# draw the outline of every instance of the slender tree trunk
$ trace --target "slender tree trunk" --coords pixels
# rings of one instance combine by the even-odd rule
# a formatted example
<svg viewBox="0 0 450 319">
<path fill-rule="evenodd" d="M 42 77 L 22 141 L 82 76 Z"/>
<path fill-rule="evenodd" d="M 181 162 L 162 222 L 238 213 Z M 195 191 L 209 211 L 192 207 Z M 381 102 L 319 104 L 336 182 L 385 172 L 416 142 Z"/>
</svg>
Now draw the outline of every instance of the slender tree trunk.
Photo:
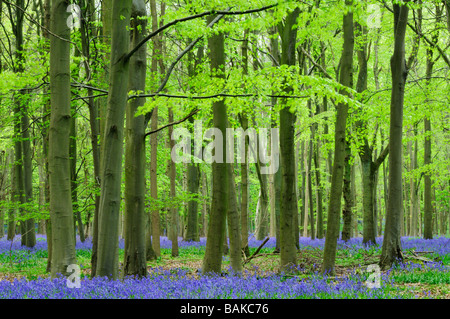
<svg viewBox="0 0 450 319">
<path fill-rule="evenodd" d="M 168 230 L 170 235 L 168 236 L 172 243 L 172 248 L 171 253 L 172 257 L 176 257 L 179 255 L 178 238 L 178 206 L 174 206 L 169 209 L 169 215 L 170 226 Z M 174 161 L 170 159 L 168 165 L 168 172 L 170 183 L 170 190 L 169 195 L 172 201 L 175 201 L 176 191 L 176 165 Z M 168 131 L 169 139 L 169 143 L 170 149 L 173 149 L 175 144 L 171 138 L 173 131 L 173 127 L 171 126 Z M 173 122 L 174 120 L 173 112 L 172 108 L 169 108 L 169 122 Z"/>
<path fill-rule="evenodd" d="M 49 141 L 49 123 L 51 103 L 44 102 L 42 109 L 43 123 L 44 123 L 42 131 L 42 153 L 44 169 L 44 201 L 47 206 L 46 210 L 49 209 L 50 197 L 49 170 L 49 161 L 48 157 Z M 44 5 L 44 10 L 43 25 L 47 28 L 43 30 L 44 44 L 44 48 L 49 51 L 50 47 L 50 36 L 47 30 L 50 30 L 51 24 L 51 0 L 45 0 Z M 45 220 L 45 228 L 47 243 L 47 250 L 48 254 L 46 272 L 51 272 L 52 248 L 52 241 L 51 217 Z M 48 87 L 44 87 L 44 95 L 48 94 Z"/>
<path fill-rule="evenodd" d="M 16 223 L 15 219 L 16 215 L 16 210 L 13 205 L 13 207 L 9 209 L 8 214 L 8 218 L 7 239 L 8 241 L 12 241 L 14 239 L 15 235 Z M 16 172 L 15 165 L 11 165 L 10 174 L 10 200 L 12 203 L 16 200 L 15 197 L 15 189 L 16 189 L 15 185 L 16 181 L 15 174 Z M 13 164 L 15 156 L 14 151 L 13 149 L 9 155 L 9 161 Z"/>
<path fill-rule="evenodd" d="M 236 189 L 236 184 L 235 184 L 233 163 L 228 163 L 228 180 L 229 184 L 228 191 L 229 191 L 228 196 L 227 223 L 229 236 L 230 246 L 230 257 L 231 265 L 233 272 L 237 273 L 241 273 L 243 269 L 242 263 L 241 240 L 241 235 L 239 221 L 239 215 L 237 202 Z"/>
<path fill-rule="evenodd" d="M 198 228 L 198 203 L 197 198 L 193 198 L 192 200 L 188 201 L 187 206 L 187 218 L 186 216 L 187 226 L 185 238 L 186 241 L 199 241 Z M 198 169 L 198 164 L 193 162 L 187 163 L 187 180 L 188 192 L 193 196 L 197 197 L 198 192 L 199 188 L 199 181 L 200 181 Z M 195 141 L 191 140 L 192 144 L 192 149 Z M 191 121 L 189 122 L 193 123 L 193 120 L 191 116 Z"/>
<path fill-rule="evenodd" d="M 52 0 L 51 13 L 51 31 L 62 39 L 51 36 L 50 55 L 50 76 L 51 108 L 48 157 L 49 167 L 50 207 L 52 248 L 51 269 L 51 275 L 54 279 L 58 273 L 67 275 L 67 267 L 76 262 L 73 220 L 73 212 L 71 198 L 70 171 L 69 146 L 71 113 L 70 102 L 70 43 L 61 39 L 70 40 L 70 31 L 66 22 L 68 14 L 65 0 Z"/>
<path fill-rule="evenodd" d="M 242 248 L 244 252 L 247 257 L 249 256 L 248 237 L 249 233 L 248 220 L 248 197 L 249 199 L 248 191 L 249 187 L 248 186 L 248 146 L 249 140 L 248 136 L 245 136 L 244 147 L 244 155 L 245 161 L 240 164 L 241 172 L 241 189 L 242 193 L 241 206 L 241 240 Z M 245 114 L 240 115 L 241 126 L 245 132 L 248 128 L 248 120 Z"/>
<path fill-rule="evenodd" d="M 100 198 L 98 243 L 98 255 L 96 276 L 107 276 L 115 279 L 118 275 L 118 261 L 119 219 L 122 166 L 124 117 L 127 102 L 128 76 L 129 61 L 122 59 L 129 49 L 129 33 L 127 29 L 130 21 L 131 7 L 130 1 L 113 0 L 111 53 L 110 74 L 107 114 L 101 148 L 101 180 L 102 186 Z"/>
<path fill-rule="evenodd" d="M 268 210 L 269 202 L 268 195 L 267 178 L 267 174 L 261 174 L 261 163 L 258 156 L 257 162 L 255 165 L 258 178 L 260 185 L 260 207 L 259 212 L 256 216 L 256 240 L 263 240 L 267 236 L 268 232 Z"/>
<path fill-rule="evenodd" d="M 342 240 L 347 241 L 351 238 L 351 234 L 353 214 L 352 210 L 353 206 L 353 202 L 351 184 L 351 178 L 353 166 L 350 162 L 352 156 L 350 146 L 350 141 L 346 139 L 345 146 L 345 159 L 344 170 L 343 191 L 343 195 L 345 203 L 342 213 L 343 217 L 343 221 Z"/>
<path fill-rule="evenodd" d="M 323 187 L 321 183 L 320 157 L 320 140 L 318 137 L 316 140 L 315 146 L 313 150 L 313 155 L 315 176 L 315 180 L 317 191 L 316 189 L 317 215 L 317 238 L 321 240 L 324 236 L 323 227 Z M 321 111 L 320 103 L 316 103 L 316 115 L 319 115 Z M 315 125 L 315 130 L 318 130 L 318 125 Z"/>
<path fill-rule="evenodd" d="M 10 165 L 9 160 L 9 155 L 7 151 L 1 151 L 0 154 L 0 199 L 2 202 L 6 201 L 7 197 L 7 186 L 6 188 L 8 177 L 8 166 Z M 4 227 L 5 223 L 5 212 L 3 208 L 4 207 L 0 207 L 0 239 L 4 237 L 5 235 L 5 231 Z M 0 16 L 1 18 L 1 13 Z"/>
<path fill-rule="evenodd" d="M 87 94 L 89 97 L 87 101 L 89 112 L 89 122 L 91 133 L 91 141 L 92 155 L 94 170 L 94 185 L 95 189 L 94 202 L 94 216 L 93 227 L 94 231 L 92 237 L 93 246 L 92 248 L 91 267 L 92 273 L 95 273 L 96 263 L 97 239 L 98 233 L 97 231 L 99 202 L 100 198 L 97 187 L 100 186 L 100 166 L 99 142 L 100 122 L 99 117 L 98 102 L 102 100 L 95 100 L 93 97 L 94 93 L 92 88 L 90 86 L 87 90 Z M 98 67 L 96 60 L 91 61 L 91 55 L 90 40 L 97 35 L 95 24 L 96 20 L 94 0 L 86 0 L 85 5 L 81 5 L 82 9 L 81 30 L 81 42 L 83 55 L 86 57 L 84 64 L 85 72 L 88 76 L 88 78 L 92 78 L 92 70 Z M 86 226 L 89 226 L 89 222 L 91 218 L 91 213 L 89 210 L 86 220 Z M 85 237 L 89 236 L 86 229 Z M 98 52 L 97 50 L 94 54 L 95 56 Z"/>
<path fill-rule="evenodd" d="M 221 162 L 214 161 L 212 164 L 212 198 L 210 215 L 205 252 L 203 263 L 203 273 L 220 273 L 221 269 L 224 241 L 225 243 L 225 228 L 227 212 L 229 187 L 228 182 L 228 167 L 225 161 L 226 147 L 226 143 L 227 112 L 226 106 L 223 99 L 214 102 L 212 107 L 213 113 L 213 126 L 216 130 L 216 134 L 222 133 L 222 139 L 219 136 L 214 136 L 215 152 L 220 154 L 222 158 Z M 210 64 L 211 72 L 216 72 L 215 77 L 224 79 L 225 75 L 224 71 L 225 63 L 224 36 L 223 32 L 211 35 L 208 39 L 208 45 L 210 52 Z M 208 24 L 215 18 L 212 16 L 207 19 Z M 223 145 L 217 142 L 221 139 Z"/>
<path fill-rule="evenodd" d="M 289 271 L 289 267 L 296 264 L 296 251 L 294 219 L 294 215 L 298 214 L 297 199 L 295 185 L 296 174 L 294 160 L 293 162 L 295 148 L 294 145 L 294 132 L 295 116 L 287 106 L 288 102 L 286 99 L 281 99 L 280 122 L 280 147 L 281 163 L 280 167 L 282 176 L 281 183 L 280 231 L 280 269 Z M 295 45 L 297 37 L 297 29 L 295 26 L 300 12 L 299 8 L 295 8 L 293 11 L 289 12 L 286 18 L 285 23 L 280 29 L 282 44 L 281 65 L 295 65 Z M 289 94 L 293 89 L 287 85 L 284 91 Z"/>
<path fill-rule="evenodd" d="M 344 103 L 338 103 L 335 130 L 335 141 L 334 160 L 332 174 L 331 189 L 328 209 L 327 228 L 322 269 L 322 273 L 334 273 L 337 241 L 339 234 L 341 202 L 345 159 L 345 150 L 346 126 L 348 111 L 348 104 Z M 353 12 L 350 10 L 344 14 L 343 22 L 344 38 L 343 51 L 341 60 L 340 83 L 345 86 L 351 88 L 353 85 L 353 51 L 354 45 L 353 22 Z M 351 9 L 353 2 L 350 0 L 346 0 L 347 8 Z M 341 94 L 349 95 L 346 91 L 341 90 Z"/>
<path fill-rule="evenodd" d="M 23 165 L 24 188 L 25 196 L 25 200 L 28 205 L 32 205 L 33 199 L 32 167 L 32 154 L 30 138 L 30 124 L 29 117 L 27 113 L 27 107 L 23 103 L 21 123 L 22 135 Z M 32 216 L 31 218 L 27 218 L 24 222 L 26 226 L 25 229 L 26 233 L 25 237 L 25 241 L 22 240 L 22 244 L 28 247 L 34 247 L 36 244 L 35 220 Z"/>
<path fill-rule="evenodd" d="M 314 150 L 315 138 L 315 134 L 317 129 L 316 124 L 312 124 L 310 128 L 311 132 L 309 144 L 307 157 L 308 179 L 307 187 L 308 191 L 309 212 L 310 230 L 310 237 L 313 241 L 316 235 L 315 232 L 314 206 L 314 196 L 312 188 L 313 180 L 313 174 L 312 161 Z M 312 103 L 311 98 L 308 103 L 308 107 L 310 111 L 310 116 L 313 117 Z"/>
<path fill-rule="evenodd" d="M 208 214 L 208 201 L 206 200 L 208 197 L 207 182 L 207 178 L 206 174 L 202 171 L 202 185 L 201 192 L 202 190 L 202 195 L 204 199 L 202 203 L 202 227 L 201 231 L 202 237 L 206 237 L 207 230 Z M 241 245 L 243 245 L 242 242 Z"/>
<path fill-rule="evenodd" d="M 89 101 L 89 112 L 91 132 L 91 143 L 93 151 L 93 156 L 95 180 L 97 188 L 97 192 L 95 198 L 94 216 L 92 224 L 92 245 L 91 268 L 91 276 L 95 276 L 97 267 L 98 253 L 99 223 L 101 182 L 101 173 L 103 169 L 101 166 L 102 149 L 98 145 L 103 143 L 103 135 L 106 117 L 107 101 L 105 98 L 100 98 L 96 104 L 92 98 Z M 112 8 L 112 1 L 101 1 L 102 37 L 102 42 L 105 48 L 111 48 L 111 42 Z M 107 84 L 110 72 L 110 52 L 105 49 L 103 61 L 104 63 L 101 74 L 102 82 Z M 84 47 L 85 56 L 87 56 L 88 41 L 85 39 L 82 43 Z M 93 96 L 92 90 L 88 89 L 88 95 Z M 82 26 L 84 25 L 82 20 Z"/>
<path fill-rule="evenodd" d="M 280 222 L 281 188 L 281 169 L 279 168 L 279 156 L 274 159 L 278 162 L 276 163 L 277 171 L 272 173 L 273 185 L 273 193 L 274 191 L 273 200 L 273 207 L 274 223 L 276 242 L 275 252 L 280 252 Z M 275 66 L 279 65 L 281 56 L 280 58 L 278 35 L 276 31 L 276 27 L 272 27 L 270 30 L 271 37 L 270 44 L 270 48 L 272 55 L 275 59 L 275 61 L 272 61 L 272 65 Z M 277 117 L 276 112 L 271 112 L 272 116 L 271 121 L 271 128 L 275 128 L 278 126 L 277 121 Z M 273 110 L 276 108 L 277 98 L 273 97 L 271 100 Z M 279 135 L 278 140 L 274 142 L 279 144 Z"/>
<path fill-rule="evenodd" d="M 411 178 L 410 187 L 411 202 L 410 203 L 411 220 L 410 231 L 410 235 L 414 237 L 418 236 L 418 221 L 419 213 L 418 190 L 417 179 L 412 176 Z M 418 149 L 417 140 L 414 143 L 414 149 L 411 149 L 411 163 L 410 170 L 412 171 L 418 167 L 417 158 L 417 153 Z M 414 128 L 414 133 L 416 133 L 416 128 Z"/>
<path fill-rule="evenodd" d="M 157 174 L 157 133 L 150 135 L 151 160 L 150 158 L 150 195 L 152 199 L 156 201 L 158 199 Z M 152 238 L 152 244 L 153 250 L 157 257 L 161 256 L 160 247 L 160 212 L 156 209 L 152 209 L 151 212 Z M 151 71 L 153 77 L 157 78 L 157 68 L 159 57 L 162 53 L 159 36 L 153 38 L 153 52 L 151 64 Z M 158 17 L 156 9 L 156 0 L 151 0 L 150 5 L 152 20 L 152 31 L 155 31 L 158 27 Z M 151 121 L 151 130 L 156 130 L 158 126 L 158 107 L 156 106 L 152 112 Z"/>
<path fill-rule="evenodd" d="M 389 188 L 388 203 L 385 228 L 380 265 L 382 269 L 387 269 L 391 267 L 393 263 L 404 258 L 401 251 L 400 230 L 403 207 L 402 202 L 402 152 L 403 148 L 402 143 L 403 111 L 404 91 L 407 74 L 405 56 L 405 37 L 408 15 L 408 11 L 407 0 L 402 3 L 394 4 L 394 36 L 395 42 L 393 55 L 391 59 L 392 80 L 391 105 L 389 146 L 390 150 L 389 163 Z"/>
<path fill-rule="evenodd" d="M 124 235 L 125 243 L 123 268 L 124 276 L 130 275 L 140 277 L 146 276 L 147 272 L 146 267 L 145 222 L 145 117 L 142 115 L 135 117 L 137 109 L 145 104 L 145 98 L 137 98 L 129 101 L 126 111 L 125 178 L 125 188 Z M 146 67 L 147 64 L 146 47 L 144 44 L 130 59 L 129 86 L 129 90 L 136 91 L 145 91 Z M 143 39 L 146 26 L 146 15 L 145 0 L 135 0 L 132 7 L 131 20 L 132 33 L 131 31 L 130 49 L 134 47 Z"/>
<path fill-rule="evenodd" d="M 432 221 L 433 217 L 432 194 L 432 186 L 431 173 L 429 169 L 426 169 L 424 176 L 424 239 L 433 239 L 433 232 Z M 431 120 L 429 116 L 425 116 L 424 121 L 424 132 L 425 136 L 424 147 L 424 166 L 431 165 Z M 427 79 L 427 87 L 430 87 L 432 73 L 434 64 L 433 57 L 433 49 L 427 49 L 426 77 Z M 437 5 L 436 8 L 436 28 L 440 19 L 441 11 Z M 433 34 L 433 42 L 437 44 L 438 38 L 438 33 Z M 448 0 L 446 4 L 448 10 Z"/>
</svg>

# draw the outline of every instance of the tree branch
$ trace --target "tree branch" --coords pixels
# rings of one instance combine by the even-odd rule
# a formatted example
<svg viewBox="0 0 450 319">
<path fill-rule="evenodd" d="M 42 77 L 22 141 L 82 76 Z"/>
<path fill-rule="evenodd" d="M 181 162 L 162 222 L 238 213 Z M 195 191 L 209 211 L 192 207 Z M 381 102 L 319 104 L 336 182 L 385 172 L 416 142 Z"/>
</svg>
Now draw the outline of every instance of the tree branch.
<svg viewBox="0 0 450 319">
<path fill-rule="evenodd" d="M 439 45 L 426 37 L 421 31 L 416 29 L 412 24 L 408 22 L 407 24 L 409 28 L 413 31 L 419 36 L 423 38 L 430 46 L 437 49 L 440 55 L 448 66 L 450 67 L 450 59 L 445 53 Z M 384 0 L 383 3 L 386 9 L 387 9 L 391 12 L 394 12 L 385 2 Z"/>
<path fill-rule="evenodd" d="M 219 10 L 212 10 L 197 14 L 174 20 L 162 26 L 148 35 L 127 54 L 124 58 L 125 62 L 126 61 L 131 58 L 134 53 L 139 50 L 139 48 L 152 38 L 158 34 L 171 26 L 178 24 L 179 22 L 183 22 L 200 18 L 205 16 L 217 14 L 222 15 L 240 15 L 254 13 L 270 9 L 278 5 L 278 3 L 274 4 L 255 9 L 240 11 Z"/>
<path fill-rule="evenodd" d="M 148 136 L 152 134 L 156 133 L 168 127 L 176 125 L 181 123 L 185 121 L 194 115 L 199 112 L 199 109 L 194 109 L 191 113 L 182 119 L 174 122 L 169 123 L 163 126 L 152 131 L 147 132 L 144 136 L 144 139 Z"/>
<path fill-rule="evenodd" d="M 374 163 L 375 169 L 378 169 L 380 165 L 381 165 L 388 155 L 389 153 L 389 142 L 380 154 Z"/>
<path fill-rule="evenodd" d="M 201 96 L 174 95 L 170 94 L 160 93 L 153 93 L 149 94 L 144 94 L 132 95 L 127 98 L 129 99 L 145 97 L 155 97 L 155 96 L 171 98 L 185 99 L 200 100 L 205 99 L 209 99 L 223 97 L 230 97 L 234 98 L 245 97 L 255 97 L 259 95 L 255 94 L 235 94 L 219 93 L 211 95 Z M 309 98 L 310 96 L 287 95 L 275 95 L 269 94 L 271 95 L 266 95 L 267 97 L 282 98 Z"/>
</svg>

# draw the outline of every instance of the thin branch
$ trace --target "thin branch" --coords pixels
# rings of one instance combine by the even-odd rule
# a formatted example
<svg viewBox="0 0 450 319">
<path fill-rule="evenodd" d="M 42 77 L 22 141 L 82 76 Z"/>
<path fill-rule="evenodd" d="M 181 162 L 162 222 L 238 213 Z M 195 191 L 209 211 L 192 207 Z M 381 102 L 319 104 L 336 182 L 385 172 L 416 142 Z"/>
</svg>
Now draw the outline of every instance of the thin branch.
<svg viewBox="0 0 450 319">
<path fill-rule="evenodd" d="M 333 80 L 333 76 L 332 78 L 325 69 L 312 58 L 302 46 L 300 46 L 300 48 L 303 54 L 312 62 L 314 66 L 318 68 L 324 75 L 326 77 Z"/>
<path fill-rule="evenodd" d="M 205 99 L 209 99 L 223 97 L 239 98 L 248 97 L 255 97 L 259 95 L 255 94 L 234 94 L 220 93 L 211 95 L 201 96 L 174 95 L 170 94 L 160 93 L 153 93 L 149 94 L 144 94 L 132 95 L 127 98 L 129 99 L 147 97 L 155 97 L 155 96 L 171 98 L 185 99 L 200 100 Z M 269 94 L 271 95 L 264 95 L 268 97 L 281 98 L 298 98 L 300 99 L 305 98 L 309 98 L 310 96 L 287 95 L 275 95 Z"/>
<path fill-rule="evenodd" d="M 155 95 L 157 95 L 163 90 L 167 83 L 171 74 L 177 63 L 181 60 L 183 56 L 191 50 L 195 45 L 197 43 L 204 37 L 202 35 L 195 40 L 190 43 L 177 57 L 172 63 L 169 68 L 166 74 L 164 79 L 159 87 L 155 93 Z M 219 21 L 224 15 L 222 14 L 217 16 L 214 20 L 209 23 L 207 27 L 210 28 Z"/>
<path fill-rule="evenodd" d="M 227 37 L 227 38 L 233 41 L 240 42 L 248 41 L 250 43 L 255 46 L 258 51 L 270 57 L 270 59 L 274 62 L 275 66 L 280 66 L 278 62 L 274 56 L 268 52 L 263 50 L 259 49 L 255 43 L 247 39 L 238 39 L 228 36 Z"/>
<path fill-rule="evenodd" d="M 22 8 L 13 3 L 10 2 L 6 0 L 1 0 L 8 5 L 12 5 L 13 6 L 21 11 L 27 16 L 28 20 L 40 27 L 42 29 L 49 33 L 51 35 L 63 41 L 68 42 L 71 44 L 72 44 L 81 52 L 76 45 L 77 44 L 73 42 L 68 39 L 63 38 L 49 30 L 49 29 L 43 26 L 38 22 L 29 14 Z"/>
<path fill-rule="evenodd" d="M 446 64 L 450 67 L 450 60 L 449 58 L 438 44 L 429 39 L 419 30 L 415 28 L 412 24 L 408 22 L 407 24 L 409 28 L 413 31 L 419 36 L 423 38 L 430 46 L 437 49 L 440 55 L 444 60 Z M 386 1 L 382 1 L 385 8 L 391 12 L 395 12 L 384 2 Z"/>
<path fill-rule="evenodd" d="M 179 22 L 183 22 L 192 20 L 206 16 L 211 15 L 217 14 L 222 15 L 240 15 L 254 13 L 270 9 L 278 5 L 278 3 L 274 4 L 255 9 L 240 11 L 228 11 L 231 9 L 225 10 L 212 10 L 190 16 L 174 20 L 162 26 L 148 35 L 129 52 L 124 58 L 125 61 L 129 60 L 133 54 L 137 52 L 139 49 L 141 47 L 152 38 L 171 26 L 178 24 Z"/>
<path fill-rule="evenodd" d="M 168 127 L 176 125 L 181 123 L 185 121 L 200 111 L 199 109 L 194 109 L 191 113 L 182 119 L 174 122 L 169 123 L 163 126 L 152 131 L 147 132 L 144 136 L 144 139 L 148 136 L 152 134 L 156 133 Z"/>
</svg>

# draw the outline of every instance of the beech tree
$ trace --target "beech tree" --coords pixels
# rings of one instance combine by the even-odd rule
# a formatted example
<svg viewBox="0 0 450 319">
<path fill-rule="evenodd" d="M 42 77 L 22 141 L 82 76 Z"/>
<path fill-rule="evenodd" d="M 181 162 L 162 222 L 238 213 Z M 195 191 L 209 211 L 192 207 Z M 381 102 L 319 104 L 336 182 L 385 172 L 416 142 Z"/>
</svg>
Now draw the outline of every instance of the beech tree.
<svg viewBox="0 0 450 319">
<path fill-rule="evenodd" d="M 394 52 L 391 59 L 392 89 L 391 92 L 389 149 L 389 184 L 388 205 L 386 215 L 386 222 L 382 250 L 382 254 L 380 258 L 380 265 L 382 269 L 390 268 L 392 264 L 403 259 L 401 248 L 400 235 L 401 218 L 403 213 L 402 192 L 402 146 L 403 124 L 403 108 L 405 85 L 407 74 L 405 56 L 405 37 L 408 15 L 408 1 L 393 4 L 394 14 Z"/>
<path fill-rule="evenodd" d="M 144 104 L 145 98 L 135 98 L 128 102 L 126 111 L 125 170 L 125 226 L 124 275 L 144 276 L 147 274 L 146 265 L 145 224 L 145 213 L 144 211 L 145 203 L 145 119 L 144 115 L 135 116 L 138 108 Z M 130 59 L 129 82 L 129 90 L 134 91 L 144 91 L 145 87 L 147 58 L 146 53 L 146 46 L 142 46 Z M 130 49 L 137 45 L 143 38 L 143 33 L 146 26 L 146 11 L 144 0 L 135 1 L 133 3 L 131 17 L 131 26 L 132 30 L 131 34 Z"/>
<path fill-rule="evenodd" d="M 281 186 L 280 228 L 280 268 L 288 270 L 290 266 L 296 265 L 296 245 L 295 238 L 294 217 L 297 212 L 297 204 L 295 188 L 295 165 L 292 159 L 294 156 L 294 133 L 295 115 L 291 112 L 286 99 L 279 99 L 282 106 L 280 113 L 280 152 Z M 279 26 L 279 30 L 281 38 L 281 63 L 290 66 L 295 65 L 295 45 L 297 37 L 297 28 L 295 28 L 300 11 L 298 7 L 288 13 L 284 24 Z M 288 82 L 284 91 L 289 94 L 292 90 Z"/>
<path fill-rule="evenodd" d="M 70 31 L 67 21 L 69 14 L 67 10 L 67 2 L 63 0 L 51 0 L 51 29 L 52 33 L 50 39 L 50 78 L 51 106 L 49 134 L 48 162 L 50 194 L 50 212 L 52 227 L 52 246 L 51 275 L 54 279 L 58 274 L 67 274 L 67 267 L 76 262 L 75 249 L 75 243 L 71 189 L 69 146 L 71 113 L 70 92 Z"/>
<path fill-rule="evenodd" d="M 227 141 L 225 132 L 228 124 L 227 109 L 223 98 L 213 103 L 212 107 L 213 117 L 213 127 L 218 129 L 214 132 L 221 133 L 214 137 L 215 141 L 215 156 L 220 160 L 212 162 L 212 188 L 211 211 L 209 218 L 208 232 L 202 271 L 205 273 L 221 273 L 222 255 L 225 237 L 225 227 L 228 205 L 229 188 L 228 184 L 229 182 L 228 166 L 225 162 L 226 149 Z M 225 77 L 225 61 L 224 34 L 220 32 L 212 35 L 208 39 L 208 46 L 210 53 L 210 68 L 215 77 L 222 79 Z M 207 18 L 208 24 L 213 21 L 214 15 Z"/>
<path fill-rule="evenodd" d="M 125 58 L 129 48 L 129 34 L 127 28 L 130 24 L 130 18 L 132 5 L 131 1 L 114 0 L 112 11 L 112 29 L 110 75 L 106 118 L 101 147 L 101 189 L 99 215 L 98 246 L 98 255 L 96 276 L 106 276 L 117 279 L 118 273 L 118 247 L 119 239 L 118 228 L 119 224 L 120 192 L 122 165 L 124 120 L 127 101 L 128 78 L 129 60 Z"/>
</svg>

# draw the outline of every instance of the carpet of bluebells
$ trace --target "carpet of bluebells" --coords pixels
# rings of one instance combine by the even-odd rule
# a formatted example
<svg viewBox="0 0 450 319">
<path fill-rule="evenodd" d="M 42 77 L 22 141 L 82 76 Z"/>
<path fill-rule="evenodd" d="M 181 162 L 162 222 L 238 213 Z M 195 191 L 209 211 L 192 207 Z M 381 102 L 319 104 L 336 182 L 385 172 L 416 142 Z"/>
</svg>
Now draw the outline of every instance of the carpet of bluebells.
<svg viewBox="0 0 450 319">
<path fill-rule="evenodd" d="M 167 269 L 160 267 L 153 267 L 147 277 L 140 279 L 128 277 L 113 281 L 106 278 L 91 278 L 82 275 L 80 288 L 70 288 L 66 278 L 51 279 L 45 276 L 34 278 L 9 278 L 4 273 L 0 279 L 0 299 L 172 299 L 229 299 L 271 299 L 346 298 L 357 299 L 420 298 L 415 291 L 410 291 L 395 282 L 403 274 L 429 274 L 436 283 L 448 287 L 450 283 L 449 263 L 450 249 L 450 237 L 438 237 L 431 240 L 405 237 L 401 239 L 403 252 L 414 251 L 432 251 L 431 257 L 434 261 L 422 262 L 407 261 L 381 274 L 380 288 L 371 288 L 366 285 L 369 273 L 355 268 L 342 276 L 331 277 L 320 275 L 318 269 L 302 275 L 300 269 L 297 275 L 273 272 L 262 275 L 245 269 L 241 276 L 233 275 L 229 268 L 224 275 L 202 275 L 198 269 L 193 276 L 191 270 L 179 268 Z M 44 260 L 47 256 L 47 244 L 44 236 L 38 235 L 37 244 L 33 249 L 20 246 L 20 236 L 16 237 L 12 243 L 4 238 L 0 239 L 0 266 L 6 269 L 13 266 L 17 269 L 32 267 L 38 259 Z M 362 244 L 362 238 L 355 238 L 345 242 L 339 240 L 338 249 L 351 255 L 369 249 Z M 323 250 L 324 240 L 300 238 L 300 249 Z M 186 242 L 180 239 L 179 244 L 180 252 L 184 249 L 204 251 L 206 239 L 201 237 L 200 242 Z M 78 240 L 76 245 L 77 255 L 90 252 L 92 245 L 89 239 L 82 243 Z M 171 242 L 165 237 L 161 237 L 161 249 L 171 249 Z M 249 246 L 256 249 L 262 242 L 250 237 Z M 274 249 L 276 240 L 272 238 L 265 244 L 264 249 Z M 377 238 L 377 246 L 369 248 L 380 254 L 382 238 Z M 121 239 L 119 247 L 123 249 L 124 243 Z"/>
</svg>

